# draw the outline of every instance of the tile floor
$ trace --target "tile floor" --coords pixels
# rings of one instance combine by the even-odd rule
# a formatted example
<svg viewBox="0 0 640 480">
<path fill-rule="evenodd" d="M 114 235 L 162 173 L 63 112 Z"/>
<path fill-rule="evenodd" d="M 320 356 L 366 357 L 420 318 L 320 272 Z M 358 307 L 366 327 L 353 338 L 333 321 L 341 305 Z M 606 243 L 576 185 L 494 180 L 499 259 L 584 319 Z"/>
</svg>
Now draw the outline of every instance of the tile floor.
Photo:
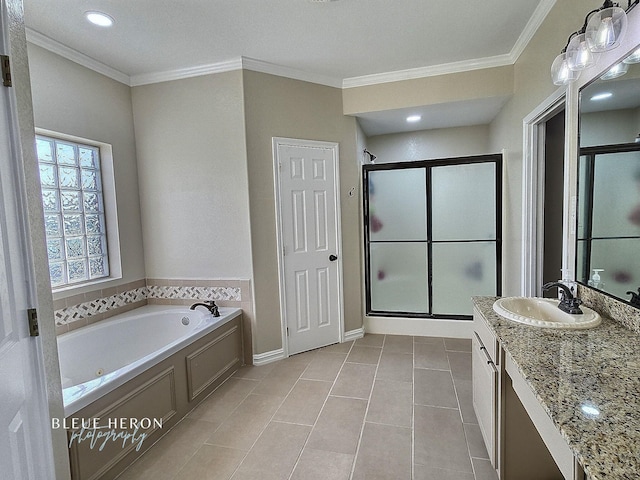
<svg viewBox="0 0 640 480">
<path fill-rule="evenodd" d="M 472 406 L 470 341 L 429 337 L 367 335 L 362 339 L 301 354 L 261 367 L 243 367 L 172 430 L 121 476 L 120 480 L 146 479 L 249 480 L 495 480 Z"/>
</svg>

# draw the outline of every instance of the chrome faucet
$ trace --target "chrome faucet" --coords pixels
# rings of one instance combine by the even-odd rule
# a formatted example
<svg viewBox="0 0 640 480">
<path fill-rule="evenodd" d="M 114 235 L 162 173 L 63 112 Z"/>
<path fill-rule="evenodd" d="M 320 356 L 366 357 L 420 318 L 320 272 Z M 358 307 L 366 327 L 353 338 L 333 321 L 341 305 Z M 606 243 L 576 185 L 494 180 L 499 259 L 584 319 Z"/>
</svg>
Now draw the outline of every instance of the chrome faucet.
<svg viewBox="0 0 640 480">
<path fill-rule="evenodd" d="M 542 289 L 545 291 L 550 289 L 556 287 L 562 291 L 561 298 L 558 308 L 563 311 L 570 314 L 582 314 L 583 312 L 579 307 L 582 302 L 580 299 L 574 297 L 571 291 L 567 286 L 562 283 L 558 282 L 550 282 L 543 285 Z"/>
<path fill-rule="evenodd" d="M 206 301 L 202 303 L 196 303 L 190 306 L 190 310 L 194 310 L 198 306 L 203 306 L 208 309 L 211 314 L 215 317 L 221 316 L 220 315 L 218 307 L 213 300 L 209 300 L 211 301 Z"/>
</svg>

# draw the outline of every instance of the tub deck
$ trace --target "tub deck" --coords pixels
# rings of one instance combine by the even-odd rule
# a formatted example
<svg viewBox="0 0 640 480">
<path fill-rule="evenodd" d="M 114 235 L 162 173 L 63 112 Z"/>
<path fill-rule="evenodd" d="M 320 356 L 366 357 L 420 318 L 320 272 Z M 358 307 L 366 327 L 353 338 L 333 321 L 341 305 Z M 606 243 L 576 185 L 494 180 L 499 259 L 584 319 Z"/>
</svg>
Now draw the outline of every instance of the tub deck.
<svg viewBox="0 0 640 480">
<path fill-rule="evenodd" d="M 241 309 L 235 309 L 230 315 L 203 336 L 167 356 L 67 417 L 68 425 L 76 418 L 80 428 L 68 430 L 70 462 L 73 480 L 113 479 L 119 474 L 240 367 L 243 361 L 242 314 Z M 82 422 L 86 425 L 98 424 L 102 427 L 93 431 L 81 428 Z"/>
</svg>

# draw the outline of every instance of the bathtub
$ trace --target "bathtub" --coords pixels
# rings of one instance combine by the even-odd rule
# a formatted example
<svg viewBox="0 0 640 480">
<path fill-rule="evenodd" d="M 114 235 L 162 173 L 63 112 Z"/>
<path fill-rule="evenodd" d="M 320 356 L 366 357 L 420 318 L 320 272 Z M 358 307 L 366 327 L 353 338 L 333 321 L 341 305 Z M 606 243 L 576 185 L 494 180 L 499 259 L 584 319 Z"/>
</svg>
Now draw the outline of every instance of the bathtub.
<svg viewBox="0 0 640 480">
<path fill-rule="evenodd" d="M 156 305 L 148 305 L 59 336 L 58 345 L 63 391 L 65 417 L 70 422 L 76 419 L 142 418 L 161 420 L 162 424 L 145 431 L 146 438 L 144 448 L 108 446 L 101 451 L 85 443 L 72 442 L 82 428 L 68 429 L 71 468 L 74 479 L 103 479 L 114 478 L 236 370 L 242 363 L 242 313 L 241 309 L 220 307 L 220 317 L 214 317 L 202 307 L 190 311 L 187 307 Z"/>
</svg>

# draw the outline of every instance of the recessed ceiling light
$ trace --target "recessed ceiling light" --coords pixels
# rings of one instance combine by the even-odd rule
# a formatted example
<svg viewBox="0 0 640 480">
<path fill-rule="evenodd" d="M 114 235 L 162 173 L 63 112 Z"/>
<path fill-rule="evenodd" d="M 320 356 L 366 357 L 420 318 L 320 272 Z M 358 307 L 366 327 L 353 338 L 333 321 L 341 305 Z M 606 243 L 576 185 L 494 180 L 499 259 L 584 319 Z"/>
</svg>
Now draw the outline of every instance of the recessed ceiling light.
<svg viewBox="0 0 640 480">
<path fill-rule="evenodd" d="M 85 13 L 85 17 L 92 23 L 99 26 L 104 27 L 108 27 L 113 25 L 114 19 L 110 16 L 101 12 L 94 11 L 90 11 Z"/>
<path fill-rule="evenodd" d="M 611 97 L 614 95 L 610 92 L 602 92 L 604 93 L 597 94 L 591 97 L 590 100 L 594 101 L 598 101 L 606 99 Z"/>
<path fill-rule="evenodd" d="M 422 117 L 420 116 L 422 115 L 410 115 L 412 116 L 408 116 L 406 119 L 407 122 L 414 123 L 420 121 Z"/>
</svg>

